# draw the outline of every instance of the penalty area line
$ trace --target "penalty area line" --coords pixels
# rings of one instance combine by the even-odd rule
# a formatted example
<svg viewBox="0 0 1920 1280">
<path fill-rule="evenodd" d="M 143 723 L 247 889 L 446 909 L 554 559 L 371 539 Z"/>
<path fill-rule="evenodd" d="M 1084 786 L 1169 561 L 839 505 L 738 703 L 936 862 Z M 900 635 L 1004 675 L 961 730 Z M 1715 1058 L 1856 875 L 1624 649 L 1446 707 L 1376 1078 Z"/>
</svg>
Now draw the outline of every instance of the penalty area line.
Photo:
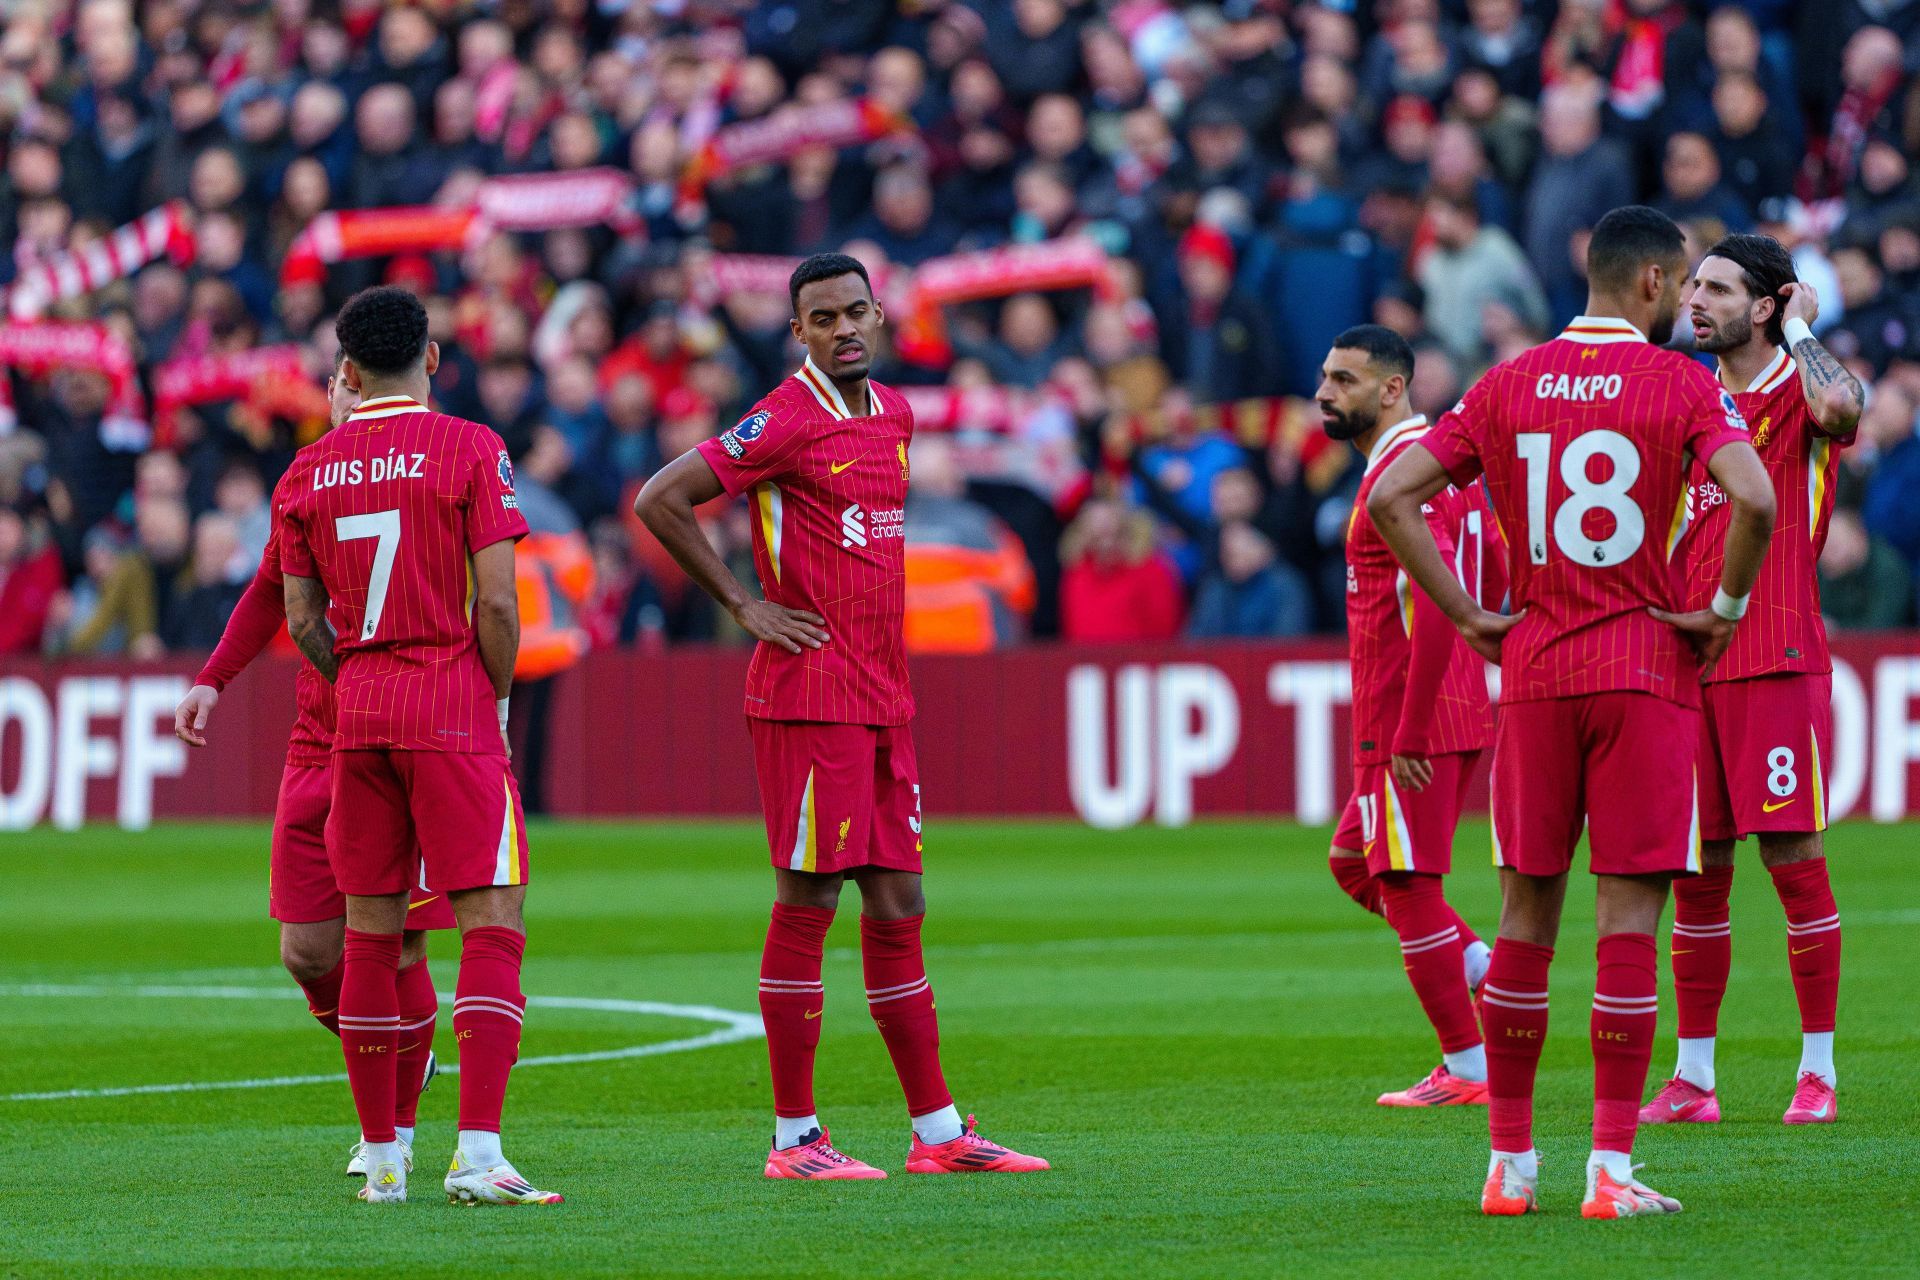
<svg viewBox="0 0 1920 1280">
<path fill-rule="evenodd" d="M 703 1034 L 606 1050 L 524 1057 L 516 1064 L 518 1068 L 569 1065 L 626 1060 L 716 1047 L 762 1037 L 765 1031 L 760 1016 L 710 1006 L 612 998 L 529 996 L 529 1007 L 582 1010 L 697 1020 L 720 1024 Z M 229 986 L 128 986 L 69 984 L 0 985 L 0 997 L 202 999 L 304 999 L 303 993 L 289 988 L 253 988 Z M 0 1095 L 0 1102 L 25 1102 L 289 1087 L 346 1082 L 346 1074 L 338 1073 L 27 1092 Z M 458 1075 L 458 1065 L 441 1067 L 441 1075 Z M 443 992 L 440 1003 L 451 1006 L 455 997 Z"/>
</svg>

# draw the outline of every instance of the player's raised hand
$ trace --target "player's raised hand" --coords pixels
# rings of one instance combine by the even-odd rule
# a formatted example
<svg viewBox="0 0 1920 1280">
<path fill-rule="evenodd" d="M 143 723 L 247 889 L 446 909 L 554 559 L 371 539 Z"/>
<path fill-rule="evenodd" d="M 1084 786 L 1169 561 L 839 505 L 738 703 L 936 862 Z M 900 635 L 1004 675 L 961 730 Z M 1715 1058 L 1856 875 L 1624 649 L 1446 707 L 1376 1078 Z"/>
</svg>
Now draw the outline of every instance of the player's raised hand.
<svg viewBox="0 0 1920 1280">
<path fill-rule="evenodd" d="M 192 746 L 206 746 L 204 734 L 211 714 L 219 699 L 219 693 L 210 686 L 196 684 L 191 688 L 176 709 L 174 732 L 178 738 Z"/>
<path fill-rule="evenodd" d="M 743 629 L 758 640 L 779 645 L 791 653 L 799 654 L 803 647 L 818 649 L 829 641 L 824 618 L 809 612 L 791 609 L 765 600 L 750 600 L 733 615 Z"/>
<path fill-rule="evenodd" d="M 1812 285 L 1802 282 L 1795 282 L 1784 287 L 1781 292 L 1785 299 L 1781 314 L 1782 322 L 1797 318 L 1811 326 L 1817 317 L 1819 302 L 1817 292 Z"/>
<path fill-rule="evenodd" d="M 1395 754 L 1390 759 L 1390 769 L 1395 782 L 1400 788 L 1414 792 L 1421 792 L 1433 781 L 1433 767 L 1428 759 L 1418 756 Z"/>
<path fill-rule="evenodd" d="M 1524 615 L 1524 611 L 1508 616 L 1481 609 L 1463 621 L 1456 624 L 1464 640 L 1477 653 L 1488 661 L 1498 665 L 1501 661 L 1502 641 Z"/>
<path fill-rule="evenodd" d="M 1701 665 L 1703 676 L 1710 673 L 1731 642 L 1736 624 L 1707 609 L 1677 614 L 1650 608 L 1649 612 L 1655 619 L 1677 628 L 1694 650 Z"/>
</svg>

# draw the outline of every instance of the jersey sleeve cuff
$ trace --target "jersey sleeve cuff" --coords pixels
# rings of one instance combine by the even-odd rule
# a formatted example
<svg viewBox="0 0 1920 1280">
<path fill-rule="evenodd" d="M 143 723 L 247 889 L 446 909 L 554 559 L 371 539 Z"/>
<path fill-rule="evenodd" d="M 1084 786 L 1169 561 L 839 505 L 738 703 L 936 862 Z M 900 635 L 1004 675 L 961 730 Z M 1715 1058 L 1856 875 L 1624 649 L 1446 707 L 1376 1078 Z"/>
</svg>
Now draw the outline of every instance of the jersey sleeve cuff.
<svg viewBox="0 0 1920 1280">
<path fill-rule="evenodd" d="M 738 499 L 752 486 L 752 482 L 735 468 L 717 437 L 698 442 L 696 450 L 708 465 L 728 497 Z"/>
<path fill-rule="evenodd" d="M 469 554 L 476 553 L 503 540 L 517 541 L 529 535 L 530 529 L 523 523 L 518 527 L 503 527 L 474 534 L 469 540 Z"/>
</svg>

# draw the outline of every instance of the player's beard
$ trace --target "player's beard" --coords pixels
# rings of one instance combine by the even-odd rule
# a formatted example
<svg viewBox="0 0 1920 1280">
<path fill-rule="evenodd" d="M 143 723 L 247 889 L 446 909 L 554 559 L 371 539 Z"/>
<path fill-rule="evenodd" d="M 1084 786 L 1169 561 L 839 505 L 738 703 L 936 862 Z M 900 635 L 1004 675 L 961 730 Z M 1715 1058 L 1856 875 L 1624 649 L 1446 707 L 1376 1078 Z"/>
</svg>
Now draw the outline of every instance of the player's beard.
<svg viewBox="0 0 1920 1280">
<path fill-rule="evenodd" d="M 1374 429 L 1378 424 L 1378 412 L 1361 408 L 1345 411 L 1327 408 L 1323 405 L 1321 409 L 1323 416 L 1323 429 L 1329 438 L 1336 441 L 1350 441 Z"/>
<path fill-rule="evenodd" d="M 1753 338 L 1753 325 L 1749 314 L 1743 313 L 1734 319 L 1723 323 L 1716 322 L 1708 336 L 1703 339 L 1696 338 L 1695 345 L 1698 350 L 1710 354 L 1719 354 L 1745 346 Z"/>
<path fill-rule="evenodd" d="M 1648 338 L 1654 346 L 1664 346 L 1671 341 L 1678 317 L 1679 307 L 1677 299 L 1674 303 L 1654 316 Z"/>
</svg>

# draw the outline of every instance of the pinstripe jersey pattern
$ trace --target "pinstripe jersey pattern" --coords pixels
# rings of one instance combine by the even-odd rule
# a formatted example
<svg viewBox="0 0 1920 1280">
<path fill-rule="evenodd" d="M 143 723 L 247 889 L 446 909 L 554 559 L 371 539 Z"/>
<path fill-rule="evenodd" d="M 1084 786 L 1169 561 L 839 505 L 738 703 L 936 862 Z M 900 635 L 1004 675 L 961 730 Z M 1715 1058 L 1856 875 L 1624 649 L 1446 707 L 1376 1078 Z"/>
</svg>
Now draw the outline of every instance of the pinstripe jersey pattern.
<svg viewBox="0 0 1920 1280">
<path fill-rule="evenodd" d="M 289 738 L 287 763 L 299 766 L 324 766 L 329 762 L 336 726 L 336 706 L 333 686 L 304 658 L 296 669 L 296 714 Z M 278 592 L 283 585 L 280 557 L 282 515 L 288 492 L 288 479 L 296 473 L 291 467 L 275 487 L 270 506 L 270 536 L 257 572 Z"/>
<path fill-rule="evenodd" d="M 1774 484 L 1777 512 L 1774 533 L 1745 617 L 1707 682 L 1714 683 L 1791 672 L 1825 674 L 1832 668 L 1821 608 L 1816 566 L 1827 537 L 1840 451 L 1853 437 L 1830 438 L 1817 429 L 1792 357 L 1784 349 L 1735 401 L 1753 430 L 1753 441 Z M 1681 547 L 1687 609 L 1708 608 L 1721 577 L 1730 512 L 1723 493 L 1701 466 L 1694 467 L 1692 485 L 1692 518 Z"/>
<path fill-rule="evenodd" d="M 755 568 L 768 601 L 821 615 L 830 639 L 821 649 L 792 654 L 763 642 L 754 651 L 746 681 L 745 712 L 755 718 L 893 726 L 911 721 L 914 710 L 904 647 L 904 512 L 913 417 L 903 396 L 869 381 L 870 415 L 853 417 L 833 383 L 808 360 L 730 430 L 697 446 L 729 495 L 749 498 Z"/>
<path fill-rule="evenodd" d="M 1648 615 L 1649 606 L 1675 612 L 1681 603 L 1672 556 L 1683 531 L 1689 455 L 1703 464 L 1723 445 L 1749 437 L 1733 399 L 1704 367 L 1682 354 L 1654 347 L 1629 322 L 1579 316 L 1560 336 L 1491 369 L 1422 441 L 1460 487 L 1485 473 L 1494 510 L 1507 537 L 1513 610 L 1526 613 L 1503 643 L 1502 699 L 1514 702 L 1618 691 L 1643 691 L 1692 707 L 1699 702 L 1698 664 L 1677 631 Z"/>
<path fill-rule="evenodd" d="M 1426 739 L 1430 754 L 1437 755 L 1483 748 L 1491 737 L 1492 722 L 1483 663 L 1448 626 L 1445 638 L 1453 650 L 1434 705 L 1418 708 L 1404 706 L 1413 637 L 1413 586 L 1368 516 L 1365 505 L 1376 479 L 1405 447 L 1427 435 L 1426 418 L 1417 416 L 1383 431 L 1370 452 L 1346 535 L 1348 625 L 1356 765 L 1389 761 L 1403 715 L 1423 716 L 1430 726 Z M 1467 509 L 1459 492 L 1450 488 L 1426 504 L 1427 521 L 1444 558 L 1460 572 L 1459 524 Z"/>
<path fill-rule="evenodd" d="M 427 410 L 404 396 L 368 399 L 340 426 L 300 453 L 283 482 L 280 565 L 285 574 L 318 578 L 327 588 L 338 656 L 336 749 L 428 750 L 503 754 L 492 689 L 479 654 L 473 618 L 471 555 L 490 544 L 528 532 L 512 488 L 512 471 L 500 436 L 484 426 Z"/>
</svg>

